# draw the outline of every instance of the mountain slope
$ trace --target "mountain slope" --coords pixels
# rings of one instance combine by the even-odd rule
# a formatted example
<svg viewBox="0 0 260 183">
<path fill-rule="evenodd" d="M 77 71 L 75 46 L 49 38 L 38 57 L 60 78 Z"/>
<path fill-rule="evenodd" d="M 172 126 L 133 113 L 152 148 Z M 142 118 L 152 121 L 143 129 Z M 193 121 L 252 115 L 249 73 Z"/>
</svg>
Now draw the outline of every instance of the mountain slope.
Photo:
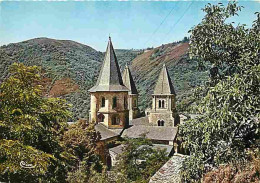
<svg viewBox="0 0 260 183">
<path fill-rule="evenodd" d="M 132 62 L 131 67 L 132 73 L 138 89 L 140 96 L 139 95 L 140 106 L 142 110 L 148 107 L 151 103 L 151 96 L 153 92 L 157 79 L 164 63 L 166 64 L 176 92 L 178 101 L 183 99 L 189 95 L 192 89 L 207 80 L 208 76 L 208 72 L 197 72 L 197 65 L 194 61 L 189 59 L 187 55 L 189 44 L 184 42 L 185 43 L 172 43 L 168 44 L 149 50 L 147 50 L 142 54 L 136 57 Z"/>
<path fill-rule="evenodd" d="M 72 120 L 79 118 L 87 117 L 89 108 L 90 98 L 88 91 L 96 82 L 104 55 L 105 54 L 90 47 L 73 41 L 65 40 L 59 40 L 44 38 L 37 38 L 18 43 L 14 43 L 0 47 L 0 84 L 8 75 L 8 67 L 14 62 L 22 62 L 27 65 L 37 65 L 42 67 L 45 72 L 45 76 L 41 82 L 45 89 L 44 93 L 49 96 L 65 98 L 69 103 L 73 104 L 72 110 L 73 116 Z M 150 50 L 142 51 L 118 49 L 115 50 L 121 70 L 124 69 L 125 64 L 129 64 L 139 92 L 139 105 L 143 111 L 151 102 L 151 96 L 160 71 L 164 62 L 166 63 L 171 78 L 172 78 L 175 89 L 179 101 L 186 97 L 186 95 L 190 93 L 191 89 L 200 84 L 207 79 L 207 72 L 197 72 L 196 63 L 187 58 L 188 43 L 170 43 Z"/>
<path fill-rule="evenodd" d="M 73 41 L 65 40 L 58 40 L 46 38 L 37 38 L 21 42 L 9 44 L 5 46 L 0 47 L 0 84 L 8 75 L 8 67 L 14 62 L 22 62 L 26 65 L 34 65 L 41 66 L 45 72 L 45 76 L 41 84 L 44 85 L 44 93 L 49 96 L 65 98 L 68 102 L 73 104 L 72 110 L 73 114 L 72 121 L 79 117 L 85 117 L 88 115 L 89 105 L 89 96 L 88 89 L 94 85 L 98 76 L 102 61 L 103 61 L 104 53 L 97 51 L 90 47 Z M 121 49 L 119 50 L 115 50 L 118 57 L 118 61 L 122 66 L 131 61 L 138 53 L 137 51 L 125 50 Z"/>
</svg>

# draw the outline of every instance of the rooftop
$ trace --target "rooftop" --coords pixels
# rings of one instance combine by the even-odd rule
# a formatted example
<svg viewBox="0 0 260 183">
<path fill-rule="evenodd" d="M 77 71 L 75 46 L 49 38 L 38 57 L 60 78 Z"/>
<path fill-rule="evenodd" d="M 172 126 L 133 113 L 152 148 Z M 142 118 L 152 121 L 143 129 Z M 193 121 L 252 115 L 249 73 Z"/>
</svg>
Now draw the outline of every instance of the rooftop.
<svg viewBox="0 0 260 183">
<path fill-rule="evenodd" d="M 104 125 L 99 123 L 100 124 L 95 125 L 95 130 L 99 132 L 101 136 L 101 140 L 104 140 L 115 137 L 120 136 L 123 130 L 124 129 L 109 129 L 105 126 Z"/>
<path fill-rule="evenodd" d="M 164 95 L 170 95 L 175 94 L 174 88 L 170 77 L 169 76 L 167 68 L 165 64 L 164 64 L 162 69 L 161 71 L 158 79 L 154 90 L 154 94 L 156 95 L 160 94 L 159 95 L 163 94 Z"/>
<path fill-rule="evenodd" d="M 107 47 L 105 56 L 100 72 L 96 85 L 89 90 L 90 92 L 107 91 L 127 91 L 128 93 L 129 89 L 123 84 L 123 82 L 119 66 L 117 60 L 112 43 L 110 36 L 109 39 Z"/>
<path fill-rule="evenodd" d="M 139 125 L 136 125 L 124 130 L 122 134 L 122 137 L 137 138 L 139 138 L 143 136 L 144 135 L 146 135 L 146 138 L 153 140 L 154 140 L 173 141 L 176 137 L 178 129 L 177 127 L 171 127 L 155 126 Z"/>
<path fill-rule="evenodd" d="M 164 164 L 151 178 L 149 182 L 150 183 L 181 183 L 180 169 L 181 167 L 183 159 L 184 161 L 184 156 L 178 155 L 174 155 L 171 159 Z"/>
</svg>

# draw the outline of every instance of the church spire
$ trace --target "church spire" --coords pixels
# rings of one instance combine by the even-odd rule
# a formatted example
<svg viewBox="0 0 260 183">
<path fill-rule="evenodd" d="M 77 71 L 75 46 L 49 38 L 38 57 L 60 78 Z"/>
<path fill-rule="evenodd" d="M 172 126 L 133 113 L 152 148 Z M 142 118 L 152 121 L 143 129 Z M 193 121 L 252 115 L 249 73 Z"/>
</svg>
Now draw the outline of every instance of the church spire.
<svg viewBox="0 0 260 183">
<path fill-rule="evenodd" d="M 164 64 L 159 76 L 158 80 L 155 87 L 154 94 L 156 95 L 161 94 L 168 95 L 175 94 L 174 88 L 171 80 L 169 76 L 167 68 L 165 64 Z"/>
<path fill-rule="evenodd" d="M 127 64 L 126 65 L 126 66 L 124 70 L 123 77 L 123 81 L 124 85 L 131 91 L 128 93 L 133 94 L 138 94 L 135 84 L 133 79 L 129 68 Z"/>
<path fill-rule="evenodd" d="M 96 85 L 89 90 L 90 92 L 103 91 L 130 91 L 124 86 L 123 82 L 119 66 L 117 60 L 112 43 L 111 38 L 109 35 L 109 39 L 106 51 L 105 56 Z"/>
</svg>

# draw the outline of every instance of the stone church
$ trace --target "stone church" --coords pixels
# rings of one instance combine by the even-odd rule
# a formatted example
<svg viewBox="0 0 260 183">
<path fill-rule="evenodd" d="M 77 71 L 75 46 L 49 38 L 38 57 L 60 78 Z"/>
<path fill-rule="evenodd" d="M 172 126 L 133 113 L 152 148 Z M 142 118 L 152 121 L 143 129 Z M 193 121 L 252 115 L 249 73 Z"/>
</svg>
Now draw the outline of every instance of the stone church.
<svg viewBox="0 0 260 183">
<path fill-rule="evenodd" d="M 119 138 L 120 137 L 139 138 L 144 135 L 146 138 L 151 139 L 153 143 L 157 146 L 160 144 L 164 147 L 165 145 L 170 146 L 174 152 L 178 152 L 178 145 L 176 138 L 178 129 L 177 126 L 179 122 L 179 118 L 175 104 L 175 96 L 176 96 L 173 85 L 166 66 L 164 64 L 161 71 L 152 96 L 152 108 L 146 110 L 146 117 L 138 117 L 139 113 L 138 104 L 138 92 L 136 88 L 135 83 L 132 77 L 131 72 L 127 65 L 122 76 L 120 70 L 110 36 L 108 43 L 104 59 L 96 85 L 89 90 L 91 97 L 91 104 L 89 117 L 89 121 L 96 123 L 95 129 L 101 133 L 101 141 L 108 143 Z M 121 149 L 117 147 L 109 150 L 112 153 L 117 154 L 116 150 Z"/>
</svg>

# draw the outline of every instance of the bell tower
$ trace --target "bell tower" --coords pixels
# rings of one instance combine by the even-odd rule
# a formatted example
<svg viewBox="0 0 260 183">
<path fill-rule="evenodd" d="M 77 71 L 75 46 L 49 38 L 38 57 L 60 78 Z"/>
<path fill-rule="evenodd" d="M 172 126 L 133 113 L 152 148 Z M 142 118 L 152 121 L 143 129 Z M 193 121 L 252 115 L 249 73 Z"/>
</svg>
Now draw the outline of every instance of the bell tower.
<svg viewBox="0 0 260 183">
<path fill-rule="evenodd" d="M 131 121 L 137 117 L 139 113 L 138 104 L 138 93 L 133 79 L 129 68 L 126 64 L 125 70 L 124 68 L 123 78 L 123 82 L 125 86 L 129 89 L 128 96 L 128 103 L 126 105 L 128 106 L 129 114 L 129 123 L 131 126 Z"/>
<path fill-rule="evenodd" d="M 96 85 L 89 90 L 91 97 L 90 122 L 100 123 L 104 125 L 108 128 L 123 128 L 128 125 L 129 117 L 128 107 L 125 104 L 127 101 L 129 89 L 124 85 L 122 79 L 120 70 L 110 36 L 108 43 L 105 56 Z"/>
<path fill-rule="evenodd" d="M 166 65 L 164 64 L 158 79 L 154 90 L 154 94 L 152 96 L 152 108 L 149 112 L 149 123 L 150 123 L 154 126 L 168 126 L 173 127 L 177 125 L 178 124 L 176 108 L 175 103 L 175 93 L 173 85 L 168 73 L 168 71 Z"/>
</svg>

